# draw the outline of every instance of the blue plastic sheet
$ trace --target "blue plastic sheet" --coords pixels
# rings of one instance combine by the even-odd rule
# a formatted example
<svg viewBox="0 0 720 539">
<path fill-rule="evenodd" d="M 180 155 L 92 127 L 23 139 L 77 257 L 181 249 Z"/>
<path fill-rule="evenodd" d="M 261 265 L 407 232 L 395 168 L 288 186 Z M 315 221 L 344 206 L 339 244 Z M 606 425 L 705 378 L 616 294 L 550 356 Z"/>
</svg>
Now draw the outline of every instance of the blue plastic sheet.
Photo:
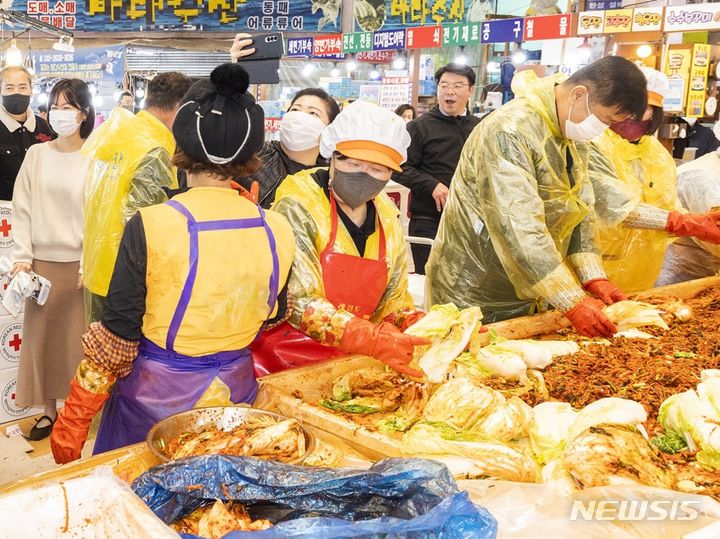
<svg viewBox="0 0 720 539">
<path fill-rule="evenodd" d="M 332 469 L 293 466 L 250 458 L 213 455 L 180 460 L 157 466 L 139 477 L 132 486 L 137 495 L 167 524 L 216 499 L 225 501 L 234 500 L 245 504 L 254 518 L 269 518 L 276 526 L 261 532 L 234 532 L 227 535 L 226 539 L 325 538 L 367 537 L 452 539 L 459 538 L 492 538 L 496 536 L 497 523 L 490 513 L 472 503 L 465 493 L 461 493 L 447 468 L 442 463 L 420 459 L 387 459 L 376 464 L 368 470 Z"/>
</svg>

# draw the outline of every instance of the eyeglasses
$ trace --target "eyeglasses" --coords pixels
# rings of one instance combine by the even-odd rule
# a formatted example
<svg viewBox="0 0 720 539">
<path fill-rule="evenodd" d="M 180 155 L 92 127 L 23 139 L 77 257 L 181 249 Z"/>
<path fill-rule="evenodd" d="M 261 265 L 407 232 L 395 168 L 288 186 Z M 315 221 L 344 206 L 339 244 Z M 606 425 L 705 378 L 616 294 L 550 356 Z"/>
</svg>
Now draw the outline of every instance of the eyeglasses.
<svg viewBox="0 0 720 539">
<path fill-rule="evenodd" d="M 451 88 L 455 91 L 460 91 L 469 87 L 469 84 L 465 83 L 457 83 L 450 85 L 452 84 L 444 83 L 445 82 L 438 84 L 438 88 L 442 90 L 447 90 Z"/>
</svg>

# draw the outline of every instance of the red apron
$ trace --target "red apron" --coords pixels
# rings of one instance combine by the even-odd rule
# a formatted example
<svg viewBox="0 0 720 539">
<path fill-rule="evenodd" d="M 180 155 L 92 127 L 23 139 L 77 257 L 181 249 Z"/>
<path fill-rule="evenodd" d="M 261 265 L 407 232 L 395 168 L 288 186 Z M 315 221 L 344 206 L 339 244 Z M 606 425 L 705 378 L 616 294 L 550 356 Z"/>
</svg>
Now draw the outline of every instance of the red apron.
<svg viewBox="0 0 720 539">
<path fill-rule="evenodd" d="M 387 288 L 388 276 L 385 235 L 379 215 L 376 210 L 379 239 L 379 255 L 377 260 L 337 252 L 333 250 L 337 232 L 338 220 L 336 202 L 331 190 L 330 196 L 331 216 L 331 227 L 329 241 L 321 255 L 320 260 L 326 299 L 337 308 L 341 308 L 356 316 L 367 319 L 375 312 Z M 274 328 L 263 332 L 260 338 L 251 346 L 256 374 L 258 376 L 347 355 L 336 347 L 322 345 L 286 322 Z"/>
</svg>

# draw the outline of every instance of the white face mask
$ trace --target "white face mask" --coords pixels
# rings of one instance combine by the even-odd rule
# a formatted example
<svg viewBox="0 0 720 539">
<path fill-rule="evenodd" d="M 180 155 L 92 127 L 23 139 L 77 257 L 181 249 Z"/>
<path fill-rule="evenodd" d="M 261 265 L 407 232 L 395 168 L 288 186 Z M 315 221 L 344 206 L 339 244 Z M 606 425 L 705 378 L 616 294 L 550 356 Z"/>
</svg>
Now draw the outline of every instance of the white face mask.
<svg viewBox="0 0 720 539">
<path fill-rule="evenodd" d="M 74 110 L 55 110 L 57 109 L 49 111 L 49 122 L 52 129 L 61 137 L 66 137 L 71 135 L 76 132 L 80 125 L 77 119 L 78 112 Z"/>
<path fill-rule="evenodd" d="M 577 123 L 570 120 L 573 103 L 570 107 L 568 114 L 568 118 L 565 123 L 565 134 L 568 139 L 578 142 L 589 142 L 602 134 L 609 126 L 601 121 L 598 117 L 591 113 L 589 106 L 589 96 L 586 92 L 586 107 L 588 111 L 588 116 L 581 122 Z"/>
<path fill-rule="evenodd" d="M 282 119 L 279 126 L 280 136 L 280 140 L 284 147 L 291 151 L 303 151 L 318 147 L 321 133 L 326 125 L 318 118 L 307 113 L 299 111 L 292 111 L 285 114 Z"/>
</svg>

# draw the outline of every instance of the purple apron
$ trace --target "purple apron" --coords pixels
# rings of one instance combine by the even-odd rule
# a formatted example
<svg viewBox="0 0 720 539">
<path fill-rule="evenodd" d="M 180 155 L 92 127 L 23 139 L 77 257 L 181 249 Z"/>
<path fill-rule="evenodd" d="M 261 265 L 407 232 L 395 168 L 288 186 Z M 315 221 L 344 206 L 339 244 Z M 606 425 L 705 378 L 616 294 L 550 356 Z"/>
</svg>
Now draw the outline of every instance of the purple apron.
<svg viewBox="0 0 720 539">
<path fill-rule="evenodd" d="M 151 427 L 159 421 L 173 414 L 191 409 L 217 376 L 229 387 L 233 403 L 253 403 L 257 392 L 257 382 L 254 374 L 252 357 L 249 348 L 197 357 L 188 356 L 174 352 L 174 344 L 191 297 L 198 266 L 198 233 L 222 230 L 265 228 L 273 260 L 273 270 L 270 278 L 268 304 L 270 317 L 276 305 L 279 281 L 279 263 L 274 236 L 266 222 L 264 210 L 258 206 L 260 216 L 256 218 L 197 222 L 189 211 L 177 201 L 172 200 L 166 203 L 187 217 L 190 242 L 190 257 L 189 272 L 169 328 L 165 348 L 143 338 L 131 372 L 128 376 L 117 381 L 105 406 L 93 454 L 97 454 L 143 441 Z"/>
</svg>

